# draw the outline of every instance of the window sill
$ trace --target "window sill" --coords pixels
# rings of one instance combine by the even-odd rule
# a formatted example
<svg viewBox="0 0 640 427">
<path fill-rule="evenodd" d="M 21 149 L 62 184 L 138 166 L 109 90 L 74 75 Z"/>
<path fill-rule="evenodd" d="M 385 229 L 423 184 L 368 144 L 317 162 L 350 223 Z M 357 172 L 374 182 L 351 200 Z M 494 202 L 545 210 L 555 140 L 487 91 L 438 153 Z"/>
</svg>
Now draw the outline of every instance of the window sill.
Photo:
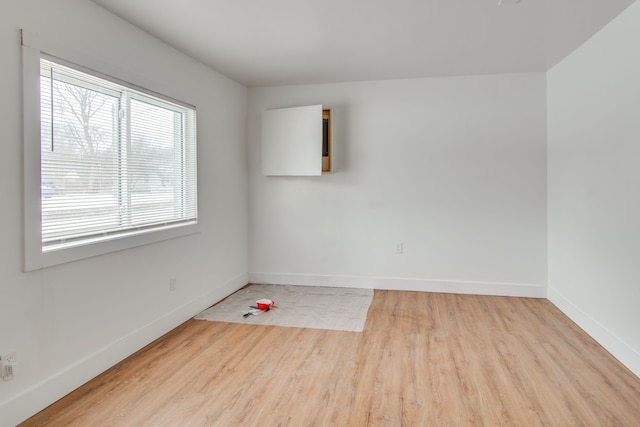
<svg viewBox="0 0 640 427">
<path fill-rule="evenodd" d="M 132 248 L 167 240 L 194 234 L 201 232 L 198 224 L 192 224 L 158 230 L 156 229 L 143 234 L 138 234 L 130 236 L 124 236 L 112 237 L 107 240 L 96 242 L 89 242 L 55 250 L 50 250 L 44 253 L 39 247 L 32 250 L 27 249 L 25 256 L 25 271 L 31 271 L 79 260 Z"/>
</svg>

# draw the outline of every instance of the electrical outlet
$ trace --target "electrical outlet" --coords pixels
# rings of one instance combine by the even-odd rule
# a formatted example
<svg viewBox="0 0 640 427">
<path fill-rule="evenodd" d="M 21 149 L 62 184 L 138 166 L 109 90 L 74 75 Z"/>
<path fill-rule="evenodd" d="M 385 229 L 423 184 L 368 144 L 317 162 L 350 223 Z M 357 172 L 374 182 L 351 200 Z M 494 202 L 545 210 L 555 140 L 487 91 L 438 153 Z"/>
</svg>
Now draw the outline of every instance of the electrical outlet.
<svg viewBox="0 0 640 427">
<path fill-rule="evenodd" d="M 398 254 L 402 254 L 403 252 L 403 243 L 401 242 L 397 243 L 396 244 L 395 249 L 395 253 Z"/>
<path fill-rule="evenodd" d="M 172 292 L 176 290 L 177 288 L 177 279 L 175 278 L 171 278 L 170 281 L 169 286 L 169 290 Z"/>
<path fill-rule="evenodd" d="M 14 350 L 4 355 L 0 355 L 0 374 L 5 382 L 13 379 L 15 372 L 15 366 L 17 362 L 16 357 L 16 351 Z"/>
</svg>

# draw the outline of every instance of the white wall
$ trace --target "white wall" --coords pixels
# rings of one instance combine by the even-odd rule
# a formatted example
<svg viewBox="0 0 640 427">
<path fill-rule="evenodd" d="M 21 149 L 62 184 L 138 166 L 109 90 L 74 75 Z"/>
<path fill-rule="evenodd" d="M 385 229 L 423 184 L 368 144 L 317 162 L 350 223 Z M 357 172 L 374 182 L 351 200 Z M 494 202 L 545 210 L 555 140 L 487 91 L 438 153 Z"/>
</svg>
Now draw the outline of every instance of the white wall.
<svg viewBox="0 0 640 427">
<path fill-rule="evenodd" d="M 248 175 L 246 157 L 246 88 L 197 63 L 86 0 L 23 0 L 3 3 L 0 15 L 0 52 L 2 56 L 0 71 L 0 126 L 2 137 L 0 188 L 2 199 L 0 239 L 0 354 L 15 348 L 18 357 L 15 380 L 0 382 L 0 426 L 13 425 L 31 415 L 212 303 L 246 284 L 248 267 L 247 242 Z M 19 31 L 20 27 L 120 68 L 127 79 L 146 87 L 192 103 L 198 107 L 199 163 L 199 210 L 202 233 L 23 274 L 22 201 L 22 73 Z M 170 277 L 177 278 L 177 291 L 169 292 Z"/>
<path fill-rule="evenodd" d="M 548 72 L 548 116 L 549 298 L 634 372 L 640 376 L 640 217 L 640 50 L 640 3 L 636 2 L 581 47 Z"/>
<path fill-rule="evenodd" d="M 541 73 L 438 78 L 249 89 L 250 235 L 250 280 L 257 282 L 374 287 L 378 288 L 516 295 L 546 296 L 546 114 L 545 75 Z M 260 171 L 260 115 L 264 109 L 318 104 L 332 109 L 335 172 L 321 177 L 264 177 Z M 395 243 L 404 242 L 404 255 L 395 255 Z"/>
</svg>

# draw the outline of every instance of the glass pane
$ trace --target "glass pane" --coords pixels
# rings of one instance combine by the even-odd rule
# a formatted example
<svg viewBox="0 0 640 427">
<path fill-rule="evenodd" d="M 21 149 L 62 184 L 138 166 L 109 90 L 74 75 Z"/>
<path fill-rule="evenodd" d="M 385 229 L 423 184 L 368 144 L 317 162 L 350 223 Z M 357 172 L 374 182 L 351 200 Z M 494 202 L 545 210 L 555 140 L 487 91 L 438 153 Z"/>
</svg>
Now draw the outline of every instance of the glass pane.
<svg viewBox="0 0 640 427">
<path fill-rule="evenodd" d="M 131 212 L 130 217 L 132 225 L 143 225 L 179 219 L 183 218 L 182 207 L 183 181 L 184 177 L 182 157 L 183 113 L 173 109 L 165 108 L 154 103 L 138 99 L 131 99 L 130 110 L 131 143 L 129 157 L 129 192 L 131 200 Z"/>
<path fill-rule="evenodd" d="M 41 148 L 41 173 L 42 225 L 43 241 L 61 236 L 70 236 L 86 234 L 94 231 L 119 227 L 118 170 L 119 165 L 118 126 L 119 98 L 66 81 L 51 74 L 41 76 L 41 120 L 42 131 Z"/>
</svg>

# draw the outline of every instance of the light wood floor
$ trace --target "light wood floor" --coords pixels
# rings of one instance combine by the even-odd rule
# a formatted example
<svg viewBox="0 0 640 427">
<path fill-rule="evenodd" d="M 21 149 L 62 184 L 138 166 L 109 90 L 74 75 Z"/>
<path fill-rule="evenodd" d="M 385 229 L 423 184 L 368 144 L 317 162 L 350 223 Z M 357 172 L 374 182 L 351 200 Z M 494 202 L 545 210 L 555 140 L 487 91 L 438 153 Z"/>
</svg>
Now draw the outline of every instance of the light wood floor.
<svg viewBox="0 0 640 427">
<path fill-rule="evenodd" d="M 640 381 L 546 300 L 390 291 L 376 291 L 363 333 L 243 325 L 190 320 L 25 422 L 24 426 L 456 426 L 640 426 Z"/>
</svg>

